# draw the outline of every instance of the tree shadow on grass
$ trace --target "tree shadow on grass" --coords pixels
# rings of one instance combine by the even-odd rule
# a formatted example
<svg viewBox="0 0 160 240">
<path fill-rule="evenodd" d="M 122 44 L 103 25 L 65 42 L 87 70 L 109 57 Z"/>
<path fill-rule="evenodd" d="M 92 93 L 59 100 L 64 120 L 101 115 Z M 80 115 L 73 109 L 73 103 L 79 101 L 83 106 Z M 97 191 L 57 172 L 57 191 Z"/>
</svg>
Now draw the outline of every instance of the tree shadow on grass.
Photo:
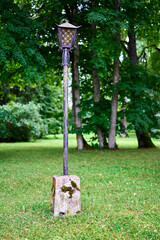
<svg viewBox="0 0 160 240">
<path fill-rule="evenodd" d="M 22 162 L 44 161 L 46 159 L 52 159 L 56 158 L 58 160 L 63 154 L 63 149 L 60 147 L 55 148 L 47 147 L 37 147 L 33 146 L 35 147 L 15 148 L 6 148 L 1 151 L 0 152 L 0 162 L 14 162 L 15 164 L 15 161 Z"/>
</svg>

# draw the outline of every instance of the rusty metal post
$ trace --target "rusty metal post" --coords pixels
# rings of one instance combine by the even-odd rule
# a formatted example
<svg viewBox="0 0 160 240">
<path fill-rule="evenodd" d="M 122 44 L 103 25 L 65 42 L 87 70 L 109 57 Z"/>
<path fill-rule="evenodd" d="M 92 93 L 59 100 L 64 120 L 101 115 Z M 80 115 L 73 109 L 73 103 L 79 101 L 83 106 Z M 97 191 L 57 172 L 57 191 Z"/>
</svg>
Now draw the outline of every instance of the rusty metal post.
<svg viewBox="0 0 160 240">
<path fill-rule="evenodd" d="M 64 63 L 63 70 L 63 109 L 64 113 L 63 120 L 63 173 L 64 175 L 68 175 L 68 65 L 67 60 L 65 65 Z M 64 59 L 66 60 L 68 56 L 68 51 L 69 50 L 65 49 L 64 54 Z"/>
</svg>

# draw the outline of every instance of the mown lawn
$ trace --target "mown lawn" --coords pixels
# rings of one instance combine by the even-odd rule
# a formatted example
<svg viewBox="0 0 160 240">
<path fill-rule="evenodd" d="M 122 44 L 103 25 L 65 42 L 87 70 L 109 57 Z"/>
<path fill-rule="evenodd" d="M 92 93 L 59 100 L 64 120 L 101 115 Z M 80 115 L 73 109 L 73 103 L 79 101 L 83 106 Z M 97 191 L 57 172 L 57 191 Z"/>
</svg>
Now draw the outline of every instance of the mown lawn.
<svg viewBox="0 0 160 240">
<path fill-rule="evenodd" d="M 69 174 L 78 175 L 81 180 L 81 199 L 82 211 L 79 215 L 72 217 L 54 217 L 50 210 L 52 175 L 62 175 L 63 148 L 62 136 L 58 136 L 58 139 L 51 139 L 41 140 L 31 143 L 0 143 L 0 212 L 1 216 L 0 239 L 15 240 L 22 239 L 27 240 L 39 240 L 44 239 L 49 240 L 88 239 L 92 240 L 97 239 L 160 239 L 159 231 L 160 209 L 160 179 L 159 172 L 160 148 L 155 149 L 146 149 L 142 150 L 136 149 L 137 145 L 136 139 L 132 137 L 124 139 L 120 138 L 116 139 L 121 150 L 115 151 L 103 151 L 95 150 L 78 152 L 75 148 L 75 136 L 70 135 L 69 162 Z M 160 147 L 160 142 L 156 139 L 155 144 Z"/>
</svg>

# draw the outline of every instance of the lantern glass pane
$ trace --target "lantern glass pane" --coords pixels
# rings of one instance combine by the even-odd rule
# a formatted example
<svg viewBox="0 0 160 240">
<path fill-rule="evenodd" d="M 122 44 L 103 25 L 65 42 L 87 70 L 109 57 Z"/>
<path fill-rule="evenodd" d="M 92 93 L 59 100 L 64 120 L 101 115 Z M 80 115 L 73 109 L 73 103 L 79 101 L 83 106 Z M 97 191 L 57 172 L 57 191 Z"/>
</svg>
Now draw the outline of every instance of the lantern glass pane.
<svg viewBox="0 0 160 240">
<path fill-rule="evenodd" d="M 75 29 L 60 29 L 61 33 L 62 44 L 65 46 L 70 46 L 74 33 Z"/>
</svg>

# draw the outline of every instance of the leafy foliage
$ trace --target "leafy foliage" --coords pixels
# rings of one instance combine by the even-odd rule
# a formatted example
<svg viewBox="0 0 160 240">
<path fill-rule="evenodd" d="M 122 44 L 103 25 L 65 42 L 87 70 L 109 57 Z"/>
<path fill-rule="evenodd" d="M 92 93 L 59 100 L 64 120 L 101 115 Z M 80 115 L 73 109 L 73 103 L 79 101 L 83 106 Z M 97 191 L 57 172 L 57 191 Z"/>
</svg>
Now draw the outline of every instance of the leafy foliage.
<svg viewBox="0 0 160 240">
<path fill-rule="evenodd" d="M 106 99 L 103 97 L 100 98 L 102 99 L 98 102 L 94 102 L 93 98 L 82 100 L 81 105 L 81 110 L 80 115 L 82 118 L 82 129 L 77 131 L 81 131 L 83 133 L 91 134 L 90 142 L 92 146 L 97 147 L 99 147 L 97 143 L 98 139 L 97 134 L 97 129 L 101 129 L 101 130 L 106 137 L 107 137 L 109 133 L 110 117 L 110 111 L 111 113 L 110 106 L 110 101 Z M 118 128 L 120 129 L 120 122 L 118 122 L 117 127 Z"/>
<path fill-rule="evenodd" d="M 41 86 L 37 95 L 37 102 L 41 104 L 41 108 L 40 113 L 42 117 L 46 122 L 48 126 L 49 132 L 50 133 L 54 134 L 61 133 L 62 129 L 63 110 L 62 101 L 62 92 L 60 88 L 55 86 L 45 85 L 46 86 Z"/>
<path fill-rule="evenodd" d="M 30 102 L 30 103 L 22 105 L 21 103 L 14 103 L 11 105 L 6 105 L 0 106 L 0 141 L 14 142 L 15 141 L 27 141 L 35 139 L 42 137 L 47 134 L 48 130 L 48 126 L 42 118 L 39 112 L 40 108 L 40 105 L 36 105 L 32 102 Z"/>
<path fill-rule="evenodd" d="M 88 133 L 93 132 L 91 133 L 96 133 L 97 130 L 100 126 L 107 136 L 108 134 L 109 126 L 110 108 L 110 101 L 104 100 L 106 99 L 101 99 L 100 104 L 93 101 L 93 99 L 89 99 L 82 102 L 81 106 L 82 110 L 80 114 L 82 117 L 83 115 L 83 132 Z"/>
<path fill-rule="evenodd" d="M 0 5 L 0 29 L 1 33 L 0 46 L 0 105 L 5 104 L 11 101 L 16 101 L 25 104 L 32 100 L 35 104 L 41 104 L 40 114 L 52 133 L 57 133 L 61 131 L 62 119 L 62 110 L 61 75 L 62 71 L 61 62 L 61 53 L 57 53 L 58 48 L 56 39 L 57 31 L 55 27 L 55 23 L 60 23 L 67 19 L 71 22 L 76 21 L 78 25 L 83 25 L 79 30 L 80 54 L 79 65 L 80 73 L 82 110 L 81 114 L 82 120 L 82 132 L 96 132 L 95 130 L 99 125 L 107 135 L 110 121 L 110 103 L 114 88 L 112 88 L 113 70 L 113 59 L 118 59 L 120 49 L 121 51 L 121 81 L 118 86 L 120 103 L 119 108 L 117 128 L 119 132 L 119 121 L 125 112 L 130 130 L 138 127 L 141 131 L 145 130 L 150 131 L 158 128 L 157 120 L 159 105 L 159 61 L 160 63 L 158 42 L 160 37 L 158 24 L 160 15 L 159 10 L 160 3 L 158 0 L 152 1 L 143 0 L 121 1 L 121 10 L 118 16 L 115 10 L 114 1 L 106 1 L 102 0 L 96 1 L 95 8 L 91 8 L 93 1 L 63 1 L 53 0 L 45 1 L 29 0 L 25 1 L 19 0 L 1 0 Z M 140 67 L 134 68 L 128 63 L 128 43 L 126 40 L 127 35 L 134 24 L 135 35 L 139 42 L 139 54 L 143 57 L 139 59 L 139 63 L 148 67 L 148 70 Z M 99 104 L 93 104 L 92 67 L 96 68 L 100 82 L 101 96 L 101 100 Z M 126 111 L 121 112 L 121 104 L 126 96 L 131 101 L 126 104 Z M 121 42 L 120 44 L 114 36 L 120 26 L 121 30 Z M 91 22 L 96 24 L 95 38 L 92 38 Z M 78 14 L 73 17 L 73 8 L 76 4 Z M 144 44 L 156 46 L 151 50 L 147 46 L 146 50 Z M 5 112 L 9 119 L 13 117 L 9 113 Z M 45 83 L 41 78 L 45 76 L 46 78 Z M 54 82 L 60 87 L 55 88 Z M 142 50 L 142 41 L 144 46 Z"/>
<path fill-rule="evenodd" d="M 158 121 L 157 114 L 159 113 L 160 105 L 160 95 L 158 90 L 160 86 L 160 77 L 147 71 L 144 67 L 138 66 L 140 67 L 136 66 L 136 67 L 129 63 L 126 63 L 125 68 L 121 69 L 122 80 L 119 85 L 119 90 L 121 102 L 124 102 L 124 98 L 127 97 L 128 100 L 125 105 L 125 113 L 127 117 L 128 123 L 128 129 L 139 129 L 140 132 L 146 131 L 150 131 L 150 129 L 158 129 Z M 154 87 L 151 86 L 154 84 Z"/>
<path fill-rule="evenodd" d="M 149 62 L 150 70 L 154 73 L 158 75 L 160 75 L 160 49 L 159 51 L 153 50 L 155 51 L 152 51 L 150 55 Z"/>
<path fill-rule="evenodd" d="M 39 84 L 34 87 L 29 86 L 31 85 L 26 85 L 24 90 L 20 90 L 17 86 L 13 88 L 13 92 L 15 93 L 16 97 L 16 102 L 23 103 L 21 104 L 26 104 L 32 101 L 37 105 L 37 104 L 41 106 L 39 110 L 40 113 L 42 118 L 46 123 L 48 125 L 49 133 L 56 134 L 61 132 L 62 126 L 63 111 L 62 102 L 62 91 L 60 87 L 55 84 L 52 86 L 48 84 L 42 83 L 44 84 Z"/>
<path fill-rule="evenodd" d="M 2 85 L 10 84 L 14 85 L 15 84 L 22 86 L 27 82 L 36 81 L 41 78 L 43 68 L 46 63 L 40 51 L 41 46 L 38 41 L 39 36 L 38 35 L 37 29 L 42 29 L 41 25 L 36 22 L 32 19 L 24 12 L 11 0 L 6 1 L 2 0 L 0 3 L 0 29 L 1 33 L 0 50 L 0 80 Z"/>
</svg>

